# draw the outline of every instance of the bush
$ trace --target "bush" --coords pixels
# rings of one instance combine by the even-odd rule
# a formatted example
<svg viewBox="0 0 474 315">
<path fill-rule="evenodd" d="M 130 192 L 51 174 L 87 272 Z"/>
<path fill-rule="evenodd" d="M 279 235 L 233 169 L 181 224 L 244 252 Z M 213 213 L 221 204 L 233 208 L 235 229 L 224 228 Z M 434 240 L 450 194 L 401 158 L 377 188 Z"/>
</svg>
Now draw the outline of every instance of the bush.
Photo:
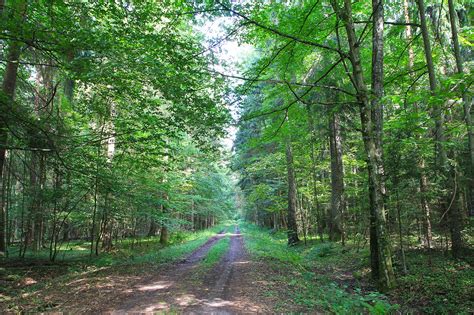
<svg viewBox="0 0 474 315">
<path fill-rule="evenodd" d="M 308 254 L 308 258 L 322 257 L 326 257 L 329 256 L 334 253 L 334 245 L 331 243 L 323 243 L 318 245 L 312 249 L 310 251 Z"/>
</svg>

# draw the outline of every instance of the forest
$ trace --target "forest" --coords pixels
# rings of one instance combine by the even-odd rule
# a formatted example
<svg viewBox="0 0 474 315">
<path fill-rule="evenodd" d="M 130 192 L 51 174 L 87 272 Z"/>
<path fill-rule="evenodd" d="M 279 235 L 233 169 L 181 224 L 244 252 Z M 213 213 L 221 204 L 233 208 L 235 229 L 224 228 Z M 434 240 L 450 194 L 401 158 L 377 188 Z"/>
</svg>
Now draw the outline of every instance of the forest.
<svg viewBox="0 0 474 315">
<path fill-rule="evenodd" d="M 473 84 L 474 52 L 473 3 L 468 0 L 288 0 L 266 1 L 228 0 L 0 0 L 0 313 L 171 313 L 226 314 L 255 313 L 368 314 L 468 314 L 474 312 L 474 227 L 474 133 Z"/>
</svg>

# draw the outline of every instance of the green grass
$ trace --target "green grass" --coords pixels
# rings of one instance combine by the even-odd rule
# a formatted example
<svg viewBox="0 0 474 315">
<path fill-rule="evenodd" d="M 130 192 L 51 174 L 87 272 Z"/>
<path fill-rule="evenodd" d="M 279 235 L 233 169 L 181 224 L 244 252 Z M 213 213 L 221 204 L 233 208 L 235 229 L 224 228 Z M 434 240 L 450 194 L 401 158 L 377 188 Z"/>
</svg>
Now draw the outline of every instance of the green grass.
<svg viewBox="0 0 474 315">
<path fill-rule="evenodd" d="M 283 299 L 277 307 L 281 311 L 285 311 L 286 303 L 295 303 L 309 311 L 318 310 L 340 314 L 356 314 L 360 313 L 381 314 L 389 313 L 397 309 L 398 305 L 391 305 L 385 296 L 375 291 L 363 291 L 357 288 L 351 291 L 346 290 L 343 284 L 333 281 L 324 272 L 320 273 L 315 270 L 315 266 L 323 267 L 323 262 L 314 263 L 315 260 L 334 260 L 339 251 L 335 245 L 321 244 L 316 243 L 307 247 L 303 246 L 287 247 L 285 234 L 279 233 L 270 235 L 268 230 L 264 230 L 252 225 L 244 223 L 240 225 L 244 234 L 245 244 L 250 253 L 257 259 L 263 259 L 265 263 L 280 271 L 275 281 L 286 287 L 284 291 L 287 301 Z"/>
<path fill-rule="evenodd" d="M 171 233 L 169 243 L 166 247 L 159 243 L 159 236 L 140 239 L 127 238 L 114 243 L 113 251 L 100 253 L 100 256 L 90 255 L 90 242 L 82 241 L 72 241 L 61 246 L 58 252 L 57 259 L 58 264 L 64 263 L 71 264 L 77 263 L 82 264 L 94 265 L 98 267 L 121 264 L 158 263 L 162 263 L 171 262 L 192 251 L 203 244 L 210 237 L 219 231 L 227 227 L 230 224 L 222 224 L 206 230 L 195 232 L 187 232 L 179 231 Z M 49 250 L 45 249 L 37 252 L 27 251 L 24 261 L 37 261 L 38 263 L 49 260 Z M 4 259 L 5 262 L 20 261 L 18 257 L 18 248 L 11 248 L 9 257 Z M 48 261 L 44 264 L 51 264 Z"/>
<path fill-rule="evenodd" d="M 213 246 L 211 248 L 208 252 L 205 258 L 201 261 L 200 265 L 200 269 L 204 271 L 210 270 L 213 267 L 218 263 L 228 250 L 230 244 L 230 240 L 229 236 L 224 236 L 224 237 L 217 241 L 217 243 Z"/>
<path fill-rule="evenodd" d="M 261 229 L 253 225 L 241 222 L 240 227 L 243 233 L 247 249 L 249 249 L 251 253 L 260 258 L 266 258 L 277 259 L 277 260 L 285 263 L 289 263 L 295 266 L 299 266 L 302 261 L 302 257 L 296 249 L 295 247 L 290 247 L 286 246 L 287 240 L 282 233 L 277 233 L 270 235 L 269 231 Z"/>
<path fill-rule="evenodd" d="M 212 236 L 225 227 L 224 225 L 219 225 L 204 231 L 200 231 L 196 233 L 187 233 L 179 232 L 177 239 L 176 236 L 171 239 L 169 245 L 164 247 L 159 243 L 159 239 L 151 240 L 147 243 L 143 243 L 139 246 L 131 247 L 131 245 L 125 246 L 113 253 L 99 257 L 95 264 L 98 266 L 108 265 L 141 264 L 160 264 L 172 262 L 180 259 L 184 256 L 190 253 L 202 245 Z"/>
</svg>

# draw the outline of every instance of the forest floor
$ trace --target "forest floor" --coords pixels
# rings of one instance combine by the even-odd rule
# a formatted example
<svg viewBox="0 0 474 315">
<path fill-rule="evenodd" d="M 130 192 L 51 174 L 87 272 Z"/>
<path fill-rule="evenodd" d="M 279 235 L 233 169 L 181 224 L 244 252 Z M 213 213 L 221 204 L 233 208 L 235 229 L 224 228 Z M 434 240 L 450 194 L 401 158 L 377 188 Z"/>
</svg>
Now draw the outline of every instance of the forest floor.
<svg viewBox="0 0 474 315">
<path fill-rule="evenodd" d="M 382 314 L 395 312 L 410 313 L 468 313 L 473 310 L 472 289 L 473 270 L 469 263 L 452 260 L 440 253 L 431 253 L 430 258 L 420 250 L 407 251 L 409 274 L 398 277 L 398 288 L 386 295 L 377 292 L 369 278 L 368 249 L 308 239 L 308 243 L 288 248 L 284 232 L 275 232 L 244 223 L 232 224 L 175 238 L 186 237 L 167 247 L 160 247 L 157 238 L 133 245 L 125 243 L 114 253 L 101 255 L 97 260 L 68 260 L 51 264 L 44 260 L 9 260 L 0 274 L 0 313 L 29 312 L 103 313 L 114 314 L 137 313 L 212 313 L 219 314 L 252 313 L 329 313 L 346 314 L 361 313 Z"/>
</svg>

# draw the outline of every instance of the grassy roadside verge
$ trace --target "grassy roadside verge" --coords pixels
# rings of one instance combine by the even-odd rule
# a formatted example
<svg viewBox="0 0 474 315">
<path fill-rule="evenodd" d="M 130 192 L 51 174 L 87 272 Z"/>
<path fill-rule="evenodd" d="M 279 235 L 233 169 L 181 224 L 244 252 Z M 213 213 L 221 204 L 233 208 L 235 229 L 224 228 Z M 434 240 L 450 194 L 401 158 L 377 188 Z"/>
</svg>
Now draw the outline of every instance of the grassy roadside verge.
<svg viewBox="0 0 474 315">
<path fill-rule="evenodd" d="M 399 306 L 390 304 L 385 296 L 375 291 L 358 288 L 356 284 L 350 288 L 343 281 L 337 282 L 324 272 L 319 273 L 314 267 L 312 260 L 329 255 L 330 250 L 325 243 L 318 246 L 289 248 L 286 244 L 286 239 L 280 235 L 270 235 L 267 230 L 263 230 L 251 224 L 241 223 L 240 226 L 244 236 L 246 248 L 255 259 L 264 260 L 267 265 L 275 271 L 272 275 L 273 279 L 268 279 L 275 283 L 274 290 L 267 292 L 268 295 L 278 295 L 279 304 L 275 305 L 276 311 L 287 311 L 286 305 L 297 304 L 302 312 L 313 312 L 318 311 L 342 314 L 357 314 L 361 313 L 380 314 L 385 314 L 396 310 Z"/>
<path fill-rule="evenodd" d="M 185 253 L 187 249 L 192 250 L 197 246 L 202 245 L 207 239 L 228 226 L 228 224 L 221 224 L 209 229 L 201 231 L 195 232 L 178 231 L 171 234 L 169 243 L 166 247 L 159 243 L 159 236 L 149 237 L 137 239 L 130 238 L 121 240 L 114 242 L 114 248 L 109 252 L 102 253 L 98 256 L 94 255 L 90 256 L 90 242 L 84 241 L 72 241 L 64 244 L 59 248 L 56 262 L 53 263 L 49 261 L 49 251 L 46 249 L 36 252 L 27 252 L 25 259 L 21 259 L 17 258 L 17 249 L 13 247 L 9 257 L 1 260 L 6 266 L 11 265 L 21 265 L 21 261 L 33 264 L 51 265 L 60 264 L 83 264 L 92 265 L 100 267 L 118 264 L 133 264 L 142 262 L 147 263 L 160 263 L 170 261 Z"/>
<path fill-rule="evenodd" d="M 212 236 L 226 227 L 226 225 L 218 225 L 211 229 L 194 233 L 176 233 L 172 236 L 170 246 L 164 247 L 159 244 L 159 239 L 155 237 L 143 240 L 139 243 L 133 243 L 129 240 L 117 244 L 112 252 L 103 254 L 98 257 L 89 258 L 87 254 L 74 253 L 53 264 L 41 257 L 25 260 L 12 259 L 6 260 L 0 269 L 0 312 L 11 311 L 15 312 L 24 311 L 40 312 L 54 309 L 55 303 L 46 301 L 44 296 L 52 296 L 54 300 L 62 294 L 71 290 L 75 283 L 80 283 L 81 288 L 76 292 L 84 292 L 93 287 L 97 287 L 111 279 L 131 279 L 145 272 L 149 272 L 168 264 L 181 259 L 202 245 Z M 72 251 L 81 251 L 76 248 Z"/>
<path fill-rule="evenodd" d="M 220 224 L 210 229 L 193 233 L 181 233 L 182 235 L 179 240 L 174 242 L 170 246 L 164 247 L 158 244 L 158 248 L 154 249 L 150 247 L 146 247 L 139 252 L 127 252 L 128 255 L 112 262 L 114 264 L 138 264 L 142 263 L 149 264 L 160 264 L 173 262 L 178 260 L 189 254 L 201 246 L 211 237 L 222 230 L 227 228 L 228 224 Z"/>
</svg>

